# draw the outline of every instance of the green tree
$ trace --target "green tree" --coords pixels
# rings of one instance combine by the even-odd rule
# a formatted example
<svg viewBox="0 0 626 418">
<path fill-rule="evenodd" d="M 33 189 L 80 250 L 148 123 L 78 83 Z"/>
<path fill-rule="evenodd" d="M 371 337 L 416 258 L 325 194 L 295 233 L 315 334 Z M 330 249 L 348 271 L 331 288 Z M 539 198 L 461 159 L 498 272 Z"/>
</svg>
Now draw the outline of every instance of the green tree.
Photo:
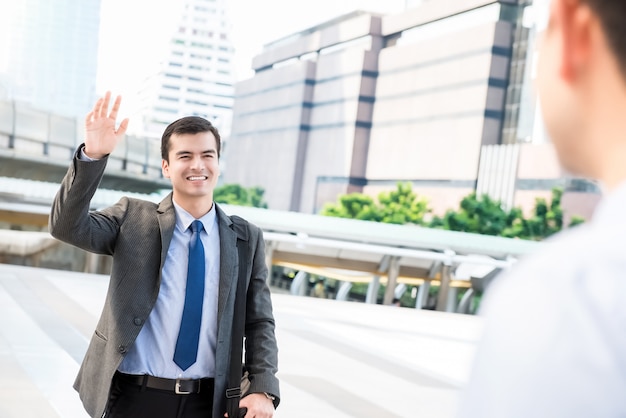
<svg viewBox="0 0 626 418">
<path fill-rule="evenodd" d="M 568 226 L 571 227 L 581 224 L 585 222 L 585 219 L 582 217 L 577 215 L 573 215 Z"/>
<path fill-rule="evenodd" d="M 427 200 L 417 196 L 412 190 L 411 184 L 399 182 L 395 190 L 380 193 L 376 202 L 372 197 L 359 193 L 353 193 L 340 196 L 337 203 L 327 203 L 320 212 L 323 216 L 330 216 L 373 221 L 386 223 L 403 224 L 409 223 L 418 224 L 423 224 L 424 215 L 430 211 Z"/>
<path fill-rule="evenodd" d="M 369 196 L 359 193 L 351 193 L 339 196 L 339 202 L 335 203 L 328 203 L 322 208 L 321 215 L 327 216 L 347 218 L 381 222 L 381 216 L 380 211 L 375 201 Z"/>
<path fill-rule="evenodd" d="M 327 203 L 321 211 L 321 215 L 398 224 L 415 224 L 442 229 L 514 238 L 541 240 L 563 229 L 563 215 L 561 204 L 563 192 L 562 188 L 553 188 L 550 203 L 543 198 L 537 198 L 531 216 L 526 219 L 518 206 L 507 211 L 500 202 L 486 195 L 477 196 L 476 193 L 471 193 L 462 199 L 457 210 L 448 210 L 443 217 L 436 216 L 429 222 L 424 222 L 424 216 L 431 211 L 425 198 L 421 198 L 413 192 L 411 184 L 399 182 L 395 190 L 379 193 L 377 201 L 371 197 L 360 193 L 353 193 L 340 196 L 337 203 Z M 584 222 L 584 218 L 573 216 L 569 226 L 577 225 Z"/>
<path fill-rule="evenodd" d="M 532 213 L 529 218 L 524 218 L 521 208 L 515 207 L 508 211 L 503 208 L 500 202 L 496 201 L 485 195 L 478 198 L 474 192 L 462 199 L 458 210 L 450 210 L 442 217 L 435 217 L 428 226 L 432 227 L 451 230 L 534 240 L 541 240 L 563 229 L 563 214 L 561 203 L 563 192 L 562 188 L 557 187 L 552 190 L 552 195 L 549 203 L 543 198 L 537 198 Z M 584 222 L 583 218 L 574 216 L 569 226 L 577 225 Z"/>
<path fill-rule="evenodd" d="M 398 224 L 405 224 L 409 223 L 416 224 L 424 224 L 423 219 L 425 214 L 430 212 L 428 205 L 428 201 L 424 198 L 418 198 L 417 194 L 413 192 L 411 183 L 408 182 L 404 183 L 399 182 L 396 189 L 388 192 L 381 192 L 378 196 L 380 212 L 382 218 L 380 222 Z"/>
<path fill-rule="evenodd" d="M 228 184 L 215 188 L 213 195 L 215 202 L 243 206 L 247 206 L 263 208 L 267 208 L 267 204 L 264 200 L 264 189 L 260 187 L 255 187 L 245 188 L 238 184 Z"/>
<path fill-rule="evenodd" d="M 563 228 L 563 214 L 561 206 L 561 201 L 563 193 L 563 189 L 559 187 L 552 188 L 551 201 L 549 205 L 544 198 L 536 198 L 535 205 L 531 217 L 522 221 L 522 231 L 518 236 L 526 239 L 539 240 L 547 237 L 559 231 Z"/>
<path fill-rule="evenodd" d="M 457 231 L 468 232 L 491 235 L 513 236 L 516 230 L 516 226 L 521 215 L 521 211 L 517 209 L 510 211 L 503 209 L 501 202 L 494 200 L 486 194 L 479 197 L 475 193 L 471 193 L 463 198 L 458 211 L 448 210 L 443 218 L 435 217 L 428 226 Z"/>
</svg>

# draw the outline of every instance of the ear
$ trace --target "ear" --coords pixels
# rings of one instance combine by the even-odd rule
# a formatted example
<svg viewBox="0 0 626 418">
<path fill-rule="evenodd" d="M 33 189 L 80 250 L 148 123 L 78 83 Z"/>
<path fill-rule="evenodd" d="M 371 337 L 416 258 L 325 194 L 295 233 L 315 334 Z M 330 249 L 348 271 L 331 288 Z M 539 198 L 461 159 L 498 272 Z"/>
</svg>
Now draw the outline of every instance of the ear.
<svg viewBox="0 0 626 418">
<path fill-rule="evenodd" d="M 593 38 L 594 16 L 589 6 L 579 0 L 553 0 L 553 17 L 555 25 L 553 29 L 561 31 L 562 53 L 560 67 L 560 72 L 563 79 L 567 82 L 571 83 L 576 81 L 578 75 L 583 71 L 590 61 Z"/>
<path fill-rule="evenodd" d="M 169 173 L 169 166 L 168 162 L 164 159 L 162 161 L 162 173 L 165 178 L 170 178 Z"/>
</svg>

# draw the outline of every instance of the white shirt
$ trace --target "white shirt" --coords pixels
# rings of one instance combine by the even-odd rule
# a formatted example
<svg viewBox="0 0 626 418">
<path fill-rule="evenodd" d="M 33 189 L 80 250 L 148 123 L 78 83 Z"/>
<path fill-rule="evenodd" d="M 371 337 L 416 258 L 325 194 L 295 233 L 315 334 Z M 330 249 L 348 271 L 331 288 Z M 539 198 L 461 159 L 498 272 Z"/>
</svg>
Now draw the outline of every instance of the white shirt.
<svg viewBox="0 0 626 418">
<path fill-rule="evenodd" d="M 472 374 L 459 406 L 458 418 L 501 418 L 556 417 L 581 418 L 626 417 L 626 182 L 600 203 L 591 222 L 564 232 L 546 242 L 546 246 L 497 279 L 487 293 L 481 312 L 485 319 L 484 335 L 479 345 Z"/>
<path fill-rule="evenodd" d="M 205 282 L 201 329 L 197 361 L 184 372 L 174 363 L 173 358 L 184 305 L 187 274 L 189 245 L 192 235 L 189 227 L 194 220 L 191 215 L 174 202 L 176 214 L 176 225 L 161 274 L 161 282 L 159 294 L 154 307 L 134 344 L 129 350 L 118 370 L 130 374 L 148 375 L 167 378 L 202 378 L 215 376 L 215 354 L 217 331 L 217 319 L 220 260 L 219 232 L 215 207 L 200 219 L 204 228 L 200 235 L 205 251 Z"/>
</svg>

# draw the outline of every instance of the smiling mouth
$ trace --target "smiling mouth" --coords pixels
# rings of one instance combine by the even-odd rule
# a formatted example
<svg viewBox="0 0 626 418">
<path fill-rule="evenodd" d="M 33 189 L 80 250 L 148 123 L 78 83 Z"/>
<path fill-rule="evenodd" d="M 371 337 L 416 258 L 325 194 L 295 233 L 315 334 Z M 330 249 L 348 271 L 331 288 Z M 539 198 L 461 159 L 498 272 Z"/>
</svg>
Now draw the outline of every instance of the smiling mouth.
<svg viewBox="0 0 626 418">
<path fill-rule="evenodd" d="M 207 177 L 205 176 L 191 176 L 187 177 L 187 180 L 194 181 L 203 180 L 207 180 Z"/>
</svg>

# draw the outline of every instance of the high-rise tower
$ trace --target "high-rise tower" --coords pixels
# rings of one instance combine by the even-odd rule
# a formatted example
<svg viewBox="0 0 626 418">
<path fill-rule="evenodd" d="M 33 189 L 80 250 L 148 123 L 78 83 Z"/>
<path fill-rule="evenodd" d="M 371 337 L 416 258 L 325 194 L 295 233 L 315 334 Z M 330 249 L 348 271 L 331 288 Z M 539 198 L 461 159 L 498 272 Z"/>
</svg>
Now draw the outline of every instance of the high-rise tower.
<svg viewBox="0 0 626 418">
<path fill-rule="evenodd" d="M 167 56 L 163 61 L 158 73 L 148 78 L 140 94 L 142 103 L 140 112 L 143 125 L 142 134 L 150 136 L 160 136 L 167 124 L 182 116 L 195 115 L 205 117 L 216 125 L 224 137 L 228 136 L 231 122 L 234 91 L 233 55 L 234 51 L 229 35 L 230 27 L 226 0 L 184 0 L 179 18 L 179 24 L 171 38 Z"/>
<path fill-rule="evenodd" d="M 0 98 L 25 102 L 35 107 L 61 115 L 84 117 L 94 102 L 96 83 L 98 45 L 100 18 L 100 1 L 67 0 L 61 1 L 37 0 L 24 0 L 15 2 L 7 1 L 0 4 Z"/>
</svg>

